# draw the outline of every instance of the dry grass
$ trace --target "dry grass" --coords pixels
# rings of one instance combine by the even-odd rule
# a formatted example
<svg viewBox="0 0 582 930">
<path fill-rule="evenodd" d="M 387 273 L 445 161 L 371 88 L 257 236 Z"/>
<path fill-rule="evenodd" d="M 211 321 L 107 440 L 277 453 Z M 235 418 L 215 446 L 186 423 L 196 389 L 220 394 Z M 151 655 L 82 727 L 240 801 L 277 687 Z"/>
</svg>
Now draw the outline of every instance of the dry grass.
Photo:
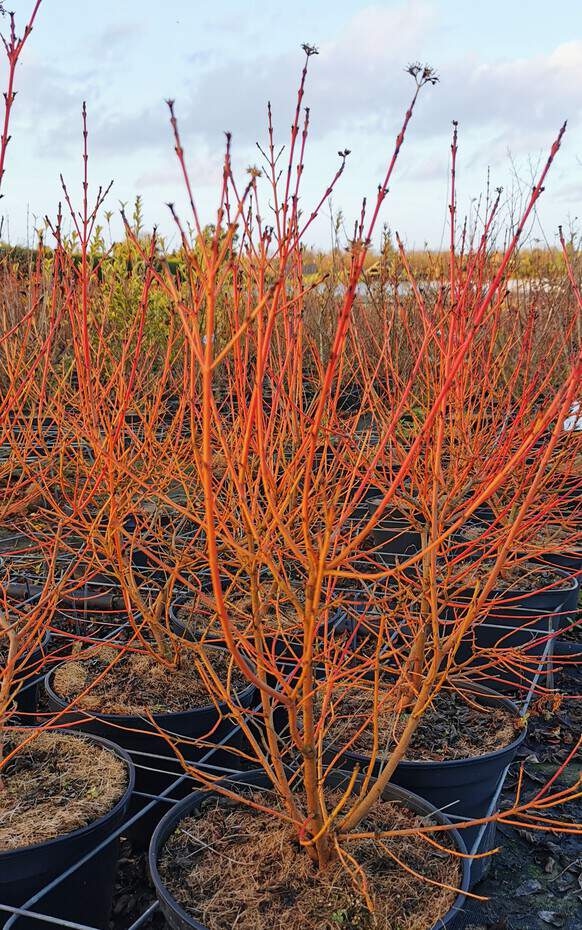
<svg viewBox="0 0 582 930">
<path fill-rule="evenodd" d="M 56 669 L 52 682 L 55 692 L 62 698 L 87 711 L 111 714 L 136 714 L 177 712 L 208 705 L 213 702 L 212 685 L 201 676 L 201 666 L 194 652 L 184 651 L 179 669 L 168 669 L 149 655 L 134 652 L 121 655 L 116 663 L 101 680 L 92 685 L 90 691 L 77 700 L 77 696 L 95 680 L 118 655 L 115 649 L 103 646 L 88 659 L 67 662 Z M 232 661 L 226 650 L 206 647 L 204 652 L 216 674 L 223 683 L 229 682 L 231 693 L 243 690 L 248 683 L 243 674 L 232 666 Z M 214 700 L 221 700 L 221 695 L 214 695 Z"/>
<path fill-rule="evenodd" d="M 368 880 L 373 914 L 346 868 L 337 860 L 319 874 L 292 836 L 287 825 L 274 822 L 273 818 L 221 800 L 210 799 L 201 817 L 190 816 L 170 838 L 162 852 L 159 869 L 167 888 L 186 910 L 210 930 L 302 930 L 337 930 L 342 927 L 359 930 L 425 930 L 448 911 L 457 894 L 430 884 L 405 872 L 372 840 L 352 842 L 345 849 L 355 858 Z M 424 840 L 413 836 L 385 840 L 386 848 L 413 869 L 434 881 L 456 886 L 460 880 L 459 861 L 431 848 Z M 421 819 L 396 802 L 380 802 L 365 822 L 368 828 L 411 828 Z"/>
<path fill-rule="evenodd" d="M 125 763 L 110 751 L 83 737 L 55 732 L 43 732 L 23 748 L 8 764 L 3 774 L 5 784 L 0 793 L 0 851 L 24 848 L 62 836 L 95 821 L 112 809 L 123 794 L 128 784 L 128 775 Z M 15 741 L 11 736 L 6 748 L 14 745 Z"/>
</svg>

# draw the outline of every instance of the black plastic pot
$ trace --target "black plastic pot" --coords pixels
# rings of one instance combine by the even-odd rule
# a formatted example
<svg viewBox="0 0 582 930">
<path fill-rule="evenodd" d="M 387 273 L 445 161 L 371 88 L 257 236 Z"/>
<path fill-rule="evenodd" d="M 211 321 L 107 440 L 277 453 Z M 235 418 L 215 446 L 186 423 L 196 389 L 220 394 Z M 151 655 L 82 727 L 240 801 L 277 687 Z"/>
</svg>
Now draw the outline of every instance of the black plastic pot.
<svg viewBox="0 0 582 930">
<path fill-rule="evenodd" d="M 494 512 L 490 506 L 486 504 L 482 504 L 474 510 L 474 515 L 476 519 L 485 521 L 489 522 L 493 522 L 495 520 L 495 516 Z"/>
<path fill-rule="evenodd" d="M 208 930 L 204 926 L 189 915 L 172 896 L 163 883 L 157 867 L 159 856 L 164 844 L 182 820 L 199 809 L 201 802 L 208 798 L 208 792 L 197 792 L 179 803 L 160 821 L 153 835 L 149 849 L 149 867 L 158 900 L 165 919 L 171 930 Z M 412 810 L 418 813 L 429 815 L 438 823 L 449 823 L 448 818 L 438 811 L 430 804 L 408 791 L 390 784 L 384 794 L 384 799 L 392 799 L 404 802 Z M 461 859 L 463 872 L 460 893 L 449 912 L 437 921 L 429 930 L 453 930 L 463 907 L 470 880 L 468 859 Z M 264 787 L 269 784 L 263 772 L 254 771 L 237 777 L 235 783 Z M 346 773 L 339 771 L 328 776 L 328 784 L 340 787 L 346 783 L 349 777 Z M 458 831 L 452 830 L 451 834 L 459 851 L 466 853 L 466 847 Z"/>
<path fill-rule="evenodd" d="M 351 384 L 342 388 L 338 396 L 337 411 L 344 413 L 355 413 L 359 411 L 362 401 L 362 392 L 361 387 L 357 384 Z"/>
<path fill-rule="evenodd" d="M 348 648 L 354 653 L 369 640 L 376 641 L 379 634 L 379 623 L 375 617 L 362 612 L 358 618 L 358 611 L 342 612 L 338 611 L 334 619 L 333 630 L 334 635 L 342 635 L 347 641 Z M 385 630 L 386 646 L 391 641 L 397 641 L 400 633 L 393 629 Z"/>
<path fill-rule="evenodd" d="M 198 639 L 200 634 L 206 631 L 208 621 L 210 618 L 210 610 L 201 606 L 200 611 L 200 616 L 201 622 L 200 629 L 194 624 L 185 621 L 181 613 L 181 609 L 189 600 L 193 600 L 196 595 L 190 592 L 180 594 L 171 601 L 168 611 L 168 616 L 171 628 L 177 635 L 189 641 L 194 641 Z M 200 591 L 209 596 L 212 596 L 212 584 L 209 577 L 204 577 L 201 582 Z"/>
<path fill-rule="evenodd" d="M 563 570 L 572 577 L 572 581 L 577 583 L 577 588 L 568 592 L 568 596 L 561 609 L 560 616 L 559 629 L 563 629 L 571 624 L 577 613 L 579 604 L 580 588 L 582 581 L 582 551 L 573 550 L 569 552 L 553 553 L 544 554 L 538 561 Z"/>
<path fill-rule="evenodd" d="M 519 622 L 520 611 L 525 610 L 543 613 L 552 613 L 557 612 L 563 616 L 559 626 L 568 626 L 567 615 L 576 611 L 579 593 L 579 581 L 568 572 L 552 566 L 552 570 L 559 574 L 568 582 L 567 586 L 559 588 L 553 587 L 543 590 L 526 591 L 515 588 L 508 590 L 493 590 L 488 598 L 492 611 L 502 612 L 509 623 L 515 610 L 516 626 Z M 455 597 L 451 606 L 445 613 L 445 618 L 456 611 L 465 609 L 472 596 L 472 591 L 468 590 Z"/>
<path fill-rule="evenodd" d="M 192 741 L 207 739 L 216 744 L 230 732 L 233 723 L 226 718 L 221 720 L 221 716 L 229 711 L 224 703 L 210 705 L 176 713 L 157 713 L 152 715 L 155 725 L 137 715 L 96 714 L 90 717 L 87 713 L 72 709 L 64 713 L 58 720 L 64 725 L 74 725 L 79 730 L 113 740 L 127 751 L 132 753 L 136 767 L 136 791 L 156 796 L 173 783 L 183 772 L 182 766 L 172 749 L 156 728 L 177 738 L 182 737 Z M 137 824 L 131 835 L 136 845 L 147 841 L 159 815 L 157 811 L 143 817 Z M 68 702 L 57 695 L 51 684 L 55 669 L 46 676 L 44 683 L 49 712 L 57 713 L 68 707 Z M 181 750 L 188 762 L 194 764 L 208 752 L 208 746 L 199 748 L 194 745 L 183 745 Z M 250 684 L 237 695 L 241 708 L 252 707 L 256 688 Z M 148 802 L 136 797 L 132 803 L 132 814 L 140 809 Z M 189 792 L 188 784 L 184 783 L 181 788 L 183 794 Z"/>
<path fill-rule="evenodd" d="M 538 600 L 532 600 L 531 604 L 523 603 L 524 607 L 532 606 L 538 609 L 553 611 L 559 608 L 561 613 L 568 614 L 575 613 L 577 609 L 579 596 L 580 583 L 579 578 L 572 575 L 568 570 L 556 567 L 558 566 L 552 563 L 552 570 L 558 570 L 563 577 L 569 578 L 570 582 L 567 588 L 555 589 L 554 588 L 541 592 L 537 596 Z M 546 566 L 547 560 L 536 559 L 536 561 Z"/>
<path fill-rule="evenodd" d="M 126 763 L 128 772 L 128 785 L 122 797 L 108 813 L 84 827 L 47 842 L 11 851 L 0 852 L 0 903 L 14 907 L 21 907 L 55 879 L 102 842 L 119 827 L 127 815 L 135 779 L 134 766 L 127 752 L 110 741 L 94 736 L 89 738 L 114 753 Z M 118 841 L 114 840 L 35 903 L 30 905 L 30 910 L 53 917 L 99 927 L 107 927 L 113 895 L 118 855 Z M 15 930 L 45 930 L 50 924 L 39 919 L 21 917 L 14 922 Z M 0 927 L 11 918 L 10 912 L 0 911 Z"/>
<path fill-rule="evenodd" d="M 383 519 L 372 529 L 372 538 L 375 545 L 381 547 L 378 551 L 391 555 L 409 556 L 417 554 L 422 547 L 421 533 L 413 529 L 409 523 L 392 519 Z"/>
<path fill-rule="evenodd" d="M 132 550 L 132 563 L 135 568 L 149 570 L 149 576 L 164 581 L 167 572 L 159 566 L 164 564 L 164 546 L 157 538 L 149 539 L 144 531 L 144 538 L 139 540 Z M 124 526 L 127 532 L 134 533 L 143 519 L 130 512 L 125 519 Z M 156 520 L 161 527 L 170 527 L 173 522 L 172 512 L 164 511 L 157 516 Z M 143 529 L 147 531 L 147 523 Z"/>
<path fill-rule="evenodd" d="M 525 695 L 531 687 L 538 673 L 540 686 L 549 686 L 548 677 L 551 672 L 551 655 L 555 649 L 554 625 L 557 621 L 555 615 L 515 608 L 507 622 L 502 612 L 492 613 L 486 621 L 478 625 L 461 643 L 455 657 L 457 662 L 464 663 L 464 671 L 474 682 L 504 693 L 520 692 Z M 484 654 L 488 650 L 496 650 L 498 661 L 491 666 L 491 659 Z M 522 661 L 515 662 L 515 651 L 519 651 Z M 508 653 L 508 663 L 503 662 L 504 652 Z"/>
<path fill-rule="evenodd" d="M 468 759 L 436 761 L 403 761 L 397 767 L 392 778 L 393 783 L 417 794 L 439 810 L 444 810 L 449 818 L 454 822 L 477 819 L 486 816 L 503 772 L 513 759 L 526 734 L 525 727 L 511 744 L 496 751 Z M 512 710 L 518 718 L 518 709 L 514 703 L 482 685 L 467 685 L 473 698 L 486 706 L 503 706 Z M 370 758 L 354 752 L 345 752 L 337 762 L 343 768 L 351 770 L 355 767 L 365 770 Z M 489 858 L 475 860 L 471 868 L 471 887 L 482 878 L 490 862 Z M 471 850 L 479 831 L 478 825 L 459 830 L 468 849 Z M 489 841 L 495 839 L 491 835 L 494 831 L 489 830 Z M 480 852 L 488 851 L 481 847 Z"/>
<path fill-rule="evenodd" d="M 580 661 L 582 661 L 582 643 L 579 642 L 562 639 L 560 640 L 555 640 L 553 644 L 553 651 L 555 656 L 559 658 L 568 657 L 575 657 Z"/>
<path fill-rule="evenodd" d="M 370 484 L 363 492 L 354 507 L 352 514 L 352 519 L 363 519 L 369 517 L 371 505 L 370 502 L 378 499 L 381 492 L 379 487 Z M 355 488 L 351 495 L 351 500 L 355 499 Z"/>
<path fill-rule="evenodd" d="M 549 567 L 556 567 L 563 570 L 567 575 L 574 576 L 582 575 L 582 549 L 573 549 L 560 552 L 546 552 L 531 558 L 530 561 L 538 562 Z M 477 525 L 483 534 L 487 533 L 488 526 L 494 518 L 492 512 L 490 517 L 480 509 L 468 524 Z M 483 550 L 487 548 L 487 536 L 482 544 L 479 539 L 474 541 L 474 549 L 463 556 L 468 560 L 475 560 L 483 557 Z M 470 542 L 463 537 L 462 532 L 458 532 L 454 537 L 455 551 L 461 554 L 464 549 L 470 546 Z"/>
<path fill-rule="evenodd" d="M 381 546 L 381 551 L 391 555 L 412 555 L 419 552 L 422 544 L 421 533 L 413 527 L 405 514 L 396 508 L 387 508 L 378 523 L 372 531 L 372 539 L 375 545 Z M 373 516 L 382 498 L 373 498 L 368 501 L 369 512 Z"/>
<path fill-rule="evenodd" d="M 160 569 L 159 562 L 154 558 L 157 552 L 160 556 L 160 561 L 163 561 L 163 548 L 157 539 L 143 541 L 144 549 L 138 543 L 132 548 L 131 561 L 134 568 L 139 569 L 149 568 L 158 578 L 165 578 L 165 572 Z M 123 527 L 126 533 L 134 534 L 139 525 L 143 525 L 144 535 L 145 537 L 148 526 L 147 516 L 129 512 L 123 517 Z M 97 576 L 103 583 L 105 588 L 117 587 L 118 583 L 115 578 L 108 578 L 102 574 Z M 167 526 L 172 522 L 170 513 L 165 513 L 158 517 L 161 526 Z M 102 515 L 98 522 L 98 526 L 104 531 L 109 521 L 108 515 Z M 63 510 L 67 515 L 72 515 L 73 509 L 69 503 L 63 503 Z M 80 585 L 78 589 L 78 599 L 82 599 L 84 586 Z M 73 590 L 69 596 L 71 600 L 75 600 L 76 592 Z M 93 508 L 92 515 L 97 518 L 97 510 Z"/>
<path fill-rule="evenodd" d="M 580 507 L 580 499 L 582 496 L 582 478 L 577 475 L 572 475 L 561 478 L 563 480 L 556 480 L 554 487 L 557 492 L 569 498 L 573 506 Z"/>
<path fill-rule="evenodd" d="M 561 568 L 571 574 L 578 576 L 582 573 L 582 550 L 570 550 L 572 551 L 549 553 L 543 555 L 540 560 L 551 565 Z"/>
<path fill-rule="evenodd" d="M 455 557 L 460 557 L 467 562 L 473 562 L 483 558 L 487 551 L 491 550 L 493 534 L 490 532 L 489 522 L 484 519 L 479 519 L 474 517 L 465 524 L 462 528 L 452 535 L 450 542 L 450 554 Z M 475 528 L 479 532 L 479 536 L 475 539 L 471 539 L 463 533 Z M 495 553 L 489 551 L 490 556 Z"/>
<path fill-rule="evenodd" d="M 303 648 L 299 640 L 291 636 L 267 636 L 265 645 L 268 651 L 275 659 L 280 660 L 284 663 L 297 663 L 302 654 Z M 173 632 L 179 636 L 191 641 L 197 639 L 199 635 L 205 633 L 205 626 L 203 622 L 199 631 L 180 617 L 180 608 L 188 599 L 188 595 L 180 595 L 171 602 L 168 612 L 169 621 Z M 221 647 L 225 645 L 221 629 L 217 627 L 215 639 L 210 639 L 206 633 L 205 641 L 208 645 L 214 642 Z M 209 580 L 204 585 L 202 590 L 208 593 L 213 589 Z"/>
<path fill-rule="evenodd" d="M 44 676 L 47 658 L 51 647 L 51 634 L 47 632 L 38 647 L 27 657 L 26 662 L 19 667 L 15 678 L 16 682 L 25 680 L 16 697 L 15 704 L 16 709 L 24 724 L 32 723 L 32 716 L 36 713 L 38 701 L 38 685 Z"/>
<path fill-rule="evenodd" d="M 504 693 L 527 692 L 541 667 L 539 681 L 543 686 L 550 671 L 549 663 L 541 663 L 545 652 L 552 653 L 556 644 L 555 634 L 559 618 L 556 614 L 521 608 L 513 608 L 507 613 L 500 609 L 491 611 L 485 621 L 474 626 L 462 641 L 455 655 L 456 662 L 465 664 L 463 672 L 473 683 Z M 441 620 L 443 638 L 449 634 L 447 627 L 451 623 L 449 611 L 447 619 Z M 518 649 L 525 661 L 519 669 L 515 665 L 515 653 Z M 404 640 L 410 640 L 410 630 L 404 623 L 400 628 Z M 494 649 L 499 652 L 499 663 L 492 663 L 493 657 L 488 657 L 487 652 Z M 511 660 L 506 666 L 502 663 L 504 649 L 510 654 Z M 552 640 L 551 647 L 547 651 L 548 639 Z"/>
</svg>

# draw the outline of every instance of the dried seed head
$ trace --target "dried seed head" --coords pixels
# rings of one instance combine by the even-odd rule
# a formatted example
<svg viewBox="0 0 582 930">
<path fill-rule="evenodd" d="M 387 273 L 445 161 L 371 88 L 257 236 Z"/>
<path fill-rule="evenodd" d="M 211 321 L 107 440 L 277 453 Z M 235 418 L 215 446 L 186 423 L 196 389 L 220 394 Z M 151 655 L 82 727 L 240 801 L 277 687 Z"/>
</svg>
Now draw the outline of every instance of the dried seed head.
<svg viewBox="0 0 582 930">
<path fill-rule="evenodd" d="M 311 45 L 307 43 L 303 43 L 301 47 L 307 56 L 308 58 L 314 55 L 319 55 L 319 49 L 315 46 Z"/>
<path fill-rule="evenodd" d="M 439 80 L 436 70 L 426 64 L 422 64 L 419 62 L 413 62 L 404 70 L 413 77 L 418 87 L 428 84 L 435 85 Z"/>
</svg>

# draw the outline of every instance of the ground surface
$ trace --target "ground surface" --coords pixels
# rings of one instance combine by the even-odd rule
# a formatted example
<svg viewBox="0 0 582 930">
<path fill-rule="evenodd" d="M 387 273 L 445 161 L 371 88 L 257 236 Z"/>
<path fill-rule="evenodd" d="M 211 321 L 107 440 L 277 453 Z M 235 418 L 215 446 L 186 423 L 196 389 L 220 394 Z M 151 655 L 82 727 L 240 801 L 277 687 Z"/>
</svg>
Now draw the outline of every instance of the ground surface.
<svg viewBox="0 0 582 930">
<path fill-rule="evenodd" d="M 488 903 L 472 905 L 474 916 L 468 926 L 490 930 L 582 930 L 582 840 L 580 836 L 521 830 L 503 825 L 498 828 L 498 841 L 502 848 L 494 860 L 489 874 L 474 891 L 490 897 Z M 526 790 L 531 793 L 538 791 L 571 749 L 582 731 L 582 700 L 567 701 L 556 713 L 548 713 L 530 716 L 527 739 L 520 754 L 524 765 Z M 557 686 L 567 695 L 580 697 L 582 690 L 582 669 L 571 669 L 558 673 Z M 561 810 L 561 818 L 576 823 L 582 823 L 582 798 Z M 569 768 L 569 779 L 573 780 L 582 770 L 581 756 Z M 510 773 L 504 793 L 510 799 L 515 783 L 515 774 Z"/>
</svg>

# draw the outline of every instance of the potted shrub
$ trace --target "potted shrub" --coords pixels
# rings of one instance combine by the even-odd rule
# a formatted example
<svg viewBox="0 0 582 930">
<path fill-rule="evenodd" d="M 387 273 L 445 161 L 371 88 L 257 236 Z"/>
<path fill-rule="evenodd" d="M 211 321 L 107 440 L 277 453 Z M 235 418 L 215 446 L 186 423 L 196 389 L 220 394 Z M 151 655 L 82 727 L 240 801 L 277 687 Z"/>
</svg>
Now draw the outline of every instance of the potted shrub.
<svg viewBox="0 0 582 930">
<path fill-rule="evenodd" d="M 190 351 L 192 420 L 201 426 L 193 454 L 196 481 L 203 487 L 205 549 L 218 621 L 232 661 L 259 691 L 262 737 L 248 742 L 264 775 L 249 777 L 250 789 L 187 767 L 208 792 L 188 799 L 162 821 L 151 845 L 151 867 L 161 904 L 172 927 L 256 926 L 257 912 L 266 925 L 281 927 L 299 918 L 306 926 L 363 925 L 438 926 L 452 921 L 467 882 L 456 862 L 463 845 L 444 841 L 452 826 L 424 807 L 433 822 L 423 827 L 414 817 L 416 800 L 393 793 L 392 782 L 429 710 L 454 681 L 455 656 L 466 633 L 479 619 L 506 563 L 507 547 L 501 549 L 483 586 L 447 629 L 440 621 L 439 603 L 447 604 L 450 592 L 437 569 L 455 531 L 483 504 L 536 440 L 538 426 L 502 467 L 483 476 L 467 498 L 463 480 L 456 480 L 457 503 L 449 513 L 446 490 L 440 490 L 443 461 L 455 453 L 444 445 L 449 397 L 463 389 L 488 345 L 486 333 L 510 259 L 558 147 L 557 141 L 518 227 L 486 291 L 459 280 L 430 310 L 416 290 L 416 316 L 406 319 L 406 331 L 420 332 L 418 351 L 401 360 L 388 338 L 379 349 L 400 390 L 387 409 L 378 441 L 362 441 L 362 430 L 340 410 L 333 387 L 349 350 L 358 342 L 351 322 L 369 243 L 420 87 L 435 80 L 430 68 L 410 67 L 418 86 L 370 219 L 357 225 L 347 275 L 332 326 L 329 352 L 315 359 L 316 389 L 307 416 L 303 408 L 303 370 L 312 370 L 316 351 L 305 335 L 299 232 L 310 227 L 297 213 L 297 196 L 289 179 L 279 192 L 274 146 L 265 155 L 271 202 L 278 204 L 271 232 L 256 231 L 246 202 L 259 196 L 256 171 L 241 195 L 233 183 L 228 148 L 218 221 L 210 237 L 203 235 L 194 206 L 197 250 L 182 241 L 189 280 L 201 282 L 187 305 L 167 282 Z M 378 630 L 369 650 L 351 653 L 347 644 L 325 635 L 337 580 L 373 582 L 395 578 L 396 610 L 380 612 Z M 418 502 L 428 513 L 419 548 L 397 564 L 384 564 L 363 545 L 389 508 L 399 505 L 406 480 L 419 484 Z M 365 683 L 372 700 L 363 725 L 371 740 L 370 752 L 351 775 L 338 771 L 328 759 L 338 689 L 357 693 Z M 301 646 L 291 676 L 270 663 L 268 608 L 280 593 L 296 610 Z M 384 452 L 409 406 L 408 396 L 429 386 L 425 415 L 408 422 L 399 465 L 390 478 L 380 476 L 382 497 L 371 515 L 353 514 L 371 484 L 377 485 Z M 224 586 L 224 564 L 248 578 L 249 624 L 236 625 Z M 301 178 L 304 148 L 298 145 L 306 63 L 292 132 L 287 179 Z M 393 866 L 440 891 L 429 902 L 417 885 L 403 913 Z M 480 822 L 536 817 L 536 803 L 517 798 L 510 812 L 494 812 Z M 239 400 L 227 410 L 215 402 L 214 386 L 220 372 Z M 388 614 L 409 626 L 410 638 L 398 645 L 386 634 Z M 380 706 L 388 707 L 398 723 L 389 744 L 379 730 Z M 566 406 L 577 375 L 570 371 L 547 416 Z M 170 104 L 178 160 L 187 180 L 188 174 L 174 111 Z M 446 854 L 451 872 L 435 876 L 431 854 Z M 478 281 L 484 271 L 485 245 L 469 258 Z M 392 841 L 415 836 L 422 845 L 408 847 L 412 860 Z M 233 256 L 237 221 L 244 222 L 245 236 Z M 369 378 L 362 379 L 364 406 L 372 397 Z M 274 850 L 283 881 L 273 886 Z M 409 568 L 419 577 L 419 591 L 411 590 Z M 557 803 L 564 797 L 547 791 L 543 803 Z M 500 740 L 502 750 L 517 742 L 513 736 Z M 277 724 L 280 710 L 288 723 L 283 732 Z M 209 891 L 220 872 L 220 894 Z M 265 579 L 273 591 L 265 604 Z M 349 750 L 352 734 L 337 755 Z M 299 577 L 302 597 L 293 587 Z"/>
</svg>

